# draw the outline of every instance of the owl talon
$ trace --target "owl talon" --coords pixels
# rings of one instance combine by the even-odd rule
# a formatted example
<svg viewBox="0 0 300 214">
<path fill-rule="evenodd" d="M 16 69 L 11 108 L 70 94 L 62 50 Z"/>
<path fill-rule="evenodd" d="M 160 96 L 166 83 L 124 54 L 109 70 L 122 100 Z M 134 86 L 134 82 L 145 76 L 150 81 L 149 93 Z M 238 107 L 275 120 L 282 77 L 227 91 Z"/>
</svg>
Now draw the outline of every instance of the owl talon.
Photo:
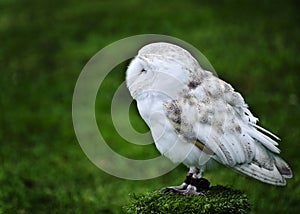
<svg viewBox="0 0 300 214">
<path fill-rule="evenodd" d="M 185 195 L 193 194 L 198 195 L 204 196 L 206 195 L 202 192 L 209 189 L 210 182 L 207 179 L 203 178 L 197 178 L 193 177 L 193 173 L 188 173 L 184 182 L 179 186 L 174 186 L 163 188 L 162 191 L 166 193 L 167 192 L 179 193 Z"/>
<path fill-rule="evenodd" d="M 174 186 L 163 188 L 162 191 L 166 193 L 167 192 L 182 192 L 186 190 L 188 186 L 188 184 L 184 183 L 179 186 Z"/>
<path fill-rule="evenodd" d="M 201 191 L 197 191 L 198 188 L 192 185 L 189 185 L 186 190 L 181 194 L 185 195 L 189 195 L 193 194 L 191 195 L 196 195 L 205 196 L 205 194 Z"/>
</svg>

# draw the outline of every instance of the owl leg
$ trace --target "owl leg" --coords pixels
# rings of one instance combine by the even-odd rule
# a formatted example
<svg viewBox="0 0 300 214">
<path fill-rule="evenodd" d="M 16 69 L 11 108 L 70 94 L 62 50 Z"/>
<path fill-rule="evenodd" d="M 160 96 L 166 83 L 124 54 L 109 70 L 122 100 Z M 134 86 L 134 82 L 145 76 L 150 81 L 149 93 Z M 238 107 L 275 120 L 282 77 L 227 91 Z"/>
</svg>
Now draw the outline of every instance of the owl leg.
<svg viewBox="0 0 300 214">
<path fill-rule="evenodd" d="M 197 167 L 193 174 L 191 178 L 190 183 L 187 187 L 187 188 L 181 193 L 185 195 L 189 194 L 204 195 L 203 191 L 205 191 L 209 189 L 210 182 L 206 179 L 202 177 L 202 175 L 204 171 L 204 167 L 203 167 L 199 169 Z"/>
<path fill-rule="evenodd" d="M 164 192 L 177 192 L 186 195 L 186 194 L 190 194 L 205 195 L 201 192 L 209 189 L 210 182 L 206 179 L 202 178 L 202 175 L 203 171 L 201 168 L 200 170 L 197 168 L 191 167 L 184 181 L 181 185 L 177 186 L 173 186 L 169 187 L 163 189 Z"/>
<path fill-rule="evenodd" d="M 162 189 L 163 192 L 181 192 L 187 189 L 187 188 L 191 181 L 191 179 L 193 175 L 192 173 L 188 172 L 184 181 L 181 185 L 177 186 L 173 186 L 167 187 Z"/>
</svg>

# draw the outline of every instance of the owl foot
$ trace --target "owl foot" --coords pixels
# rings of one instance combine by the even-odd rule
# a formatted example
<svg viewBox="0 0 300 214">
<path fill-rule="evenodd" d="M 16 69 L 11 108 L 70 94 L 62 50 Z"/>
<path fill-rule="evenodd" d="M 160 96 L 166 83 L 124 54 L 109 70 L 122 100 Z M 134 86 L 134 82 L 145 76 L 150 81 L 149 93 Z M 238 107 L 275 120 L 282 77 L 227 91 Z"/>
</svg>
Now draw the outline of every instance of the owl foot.
<svg viewBox="0 0 300 214">
<path fill-rule="evenodd" d="M 205 196 L 205 194 L 200 190 L 201 191 L 197 190 L 197 187 L 190 184 L 191 185 L 188 185 L 187 189 L 182 192 L 181 194 L 186 195 L 192 195 L 190 194 L 194 195 L 198 195 Z"/>
<path fill-rule="evenodd" d="M 207 179 L 203 178 L 195 178 L 192 173 L 189 173 L 186 177 L 185 181 L 179 186 L 173 186 L 162 189 L 163 192 L 172 192 L 179 193 L 185 195 L 193 194 L 205 196 L 204 195 L 203 191 L 205 191 L 209 189 L 210 182 Z"/>
</svg>

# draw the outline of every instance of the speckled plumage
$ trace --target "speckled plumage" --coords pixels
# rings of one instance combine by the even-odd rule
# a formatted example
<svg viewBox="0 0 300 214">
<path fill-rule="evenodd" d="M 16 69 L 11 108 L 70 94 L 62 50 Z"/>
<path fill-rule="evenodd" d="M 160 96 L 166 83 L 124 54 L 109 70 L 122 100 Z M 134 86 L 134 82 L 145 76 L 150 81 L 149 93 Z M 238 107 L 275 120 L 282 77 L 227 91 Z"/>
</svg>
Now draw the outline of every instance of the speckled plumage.
<svg viewBox="0 0 300 214">
<path fill-rule="evenodd" d="M 253 116 L 240 93 L 234 91 L 232 86 L 202 68 L 197 61 L 190 53 L 178 46 L 167 43 L 153 43 L 143 47 L 128 68 L 126 78 L 127 86 L 131 94 L 137 103 L 140 114 L 150 128 L 156 146 L 160 152 L 174 162 L 182 162 L 191 168 L 198 168 L 202 174 L 206 163 L 213 159 L 235 170 L 264 182 L 276 185 L 286 185 L 285 178 L 292 178 L 292 173 L 288 165 L 278 155 L 279 151 L 277 147 L 279 138 L 256 124 L 258 119 Z"/>
</svg>

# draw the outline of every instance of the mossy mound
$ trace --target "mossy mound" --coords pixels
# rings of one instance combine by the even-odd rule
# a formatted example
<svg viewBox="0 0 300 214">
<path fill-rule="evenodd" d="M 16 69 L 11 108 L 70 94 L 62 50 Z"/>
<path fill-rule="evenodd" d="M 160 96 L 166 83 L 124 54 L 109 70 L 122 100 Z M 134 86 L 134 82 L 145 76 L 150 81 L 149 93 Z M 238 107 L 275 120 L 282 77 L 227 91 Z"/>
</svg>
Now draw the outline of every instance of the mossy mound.
<svg viewBox="0 0 300 214">
<path fill-rule="evenodd" d="M 219 186 L 220 185 L 209 188 L 209 190 L 205 192 L 205 196 L 191 195 L 182 195 L 175 193 L 170 192 L 166 193 L 158 190 L 139 195 L 133 194 L 130 197 L 130 203 L 125 208 L 125 212 L 130 213 L 146 214 L 151 213 L 196 213 L 203 214 L 212 213 L 216 214 L 221 213 L 248 213 L 250 210 L 250 205 L 247 196 L 242 192 L 238 190 L 235 190 L 229 187 Z"/>
</svg>

